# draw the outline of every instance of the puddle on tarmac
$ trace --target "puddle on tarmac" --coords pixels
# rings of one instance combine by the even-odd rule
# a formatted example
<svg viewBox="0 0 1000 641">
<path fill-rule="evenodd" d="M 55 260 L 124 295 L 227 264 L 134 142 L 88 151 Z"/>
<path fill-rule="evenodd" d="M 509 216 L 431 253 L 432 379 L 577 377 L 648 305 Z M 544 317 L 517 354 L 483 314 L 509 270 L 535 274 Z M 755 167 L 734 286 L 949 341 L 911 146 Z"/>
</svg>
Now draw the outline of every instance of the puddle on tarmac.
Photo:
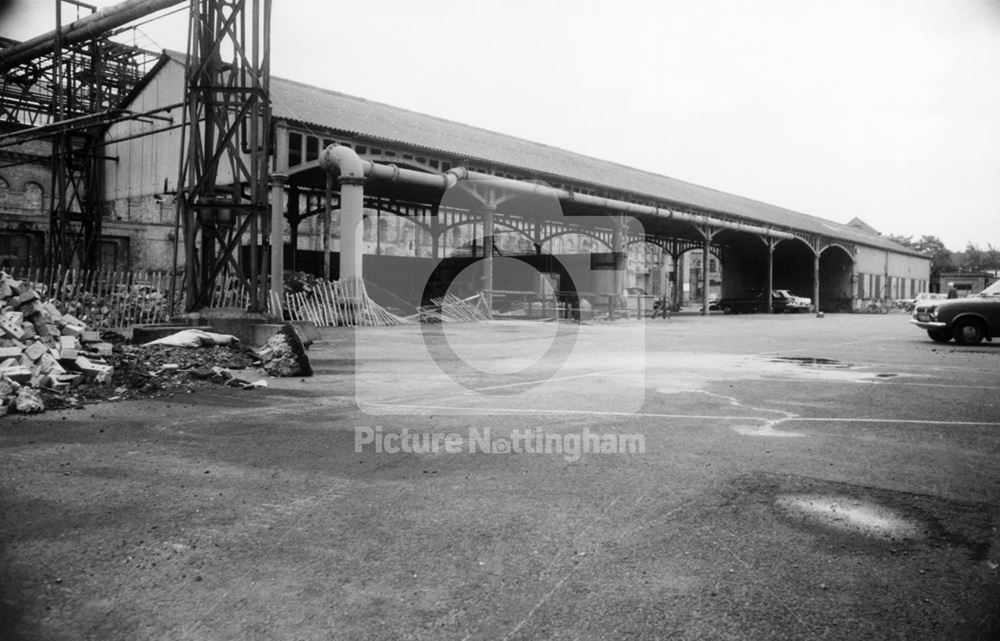
<svg viewBox="0 0 1000 641">
<path fill-rule="evenodd" d="M 776 503 L 788 513 L 819 525 L 846 532 L 851 532 L 874 538 L 886 540 L 919 540 L 924 538 L 927 527 L 912 519 L 902 516 L 899 512 L 874 501 L 843 496 L 827 495 L 794 494 L 777 496 Z"/>
<path fill-rule="evenodd" d="M 828 368 L 845 369 L 851 369 L 851 365 L 834 359 L 811 357 L 775 357 L 770 360 L 780 363 L 792 363 L 807 366 L 812 366 Z"/>
<path fill-rule="evenodd" d="M 659 394 L 675 394 L 703 390 L 715 383 L 739 380 L 767 380 L 771 379 L 855 383 L 867 383 L 907 375 L 866 371 L 866 367 L 827 358 L 791 356 L 716 354 L 677 352 L 649 354 L 645 360 L 647 381 L 653 384 Z"/>
</svg>

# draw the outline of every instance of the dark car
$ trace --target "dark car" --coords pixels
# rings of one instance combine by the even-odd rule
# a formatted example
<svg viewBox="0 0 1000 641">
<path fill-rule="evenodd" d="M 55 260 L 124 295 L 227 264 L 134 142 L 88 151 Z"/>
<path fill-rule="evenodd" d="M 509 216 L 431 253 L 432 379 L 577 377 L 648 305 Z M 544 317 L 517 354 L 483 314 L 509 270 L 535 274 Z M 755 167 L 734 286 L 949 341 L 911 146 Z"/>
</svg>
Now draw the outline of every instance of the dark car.
<svg viewBox="0 0 1000 641">
<path fill-rule="evenodd" d="M 728 314 L 755 313 L 767 311 L 767 302 L 765 290 L 750 290 L 741 297 L 725 298 L 718 301 L 718 307 L 723 313 Z M 789 299 L 772 291 L 771 305 L 773 313 L 780 313 L 788 311 Z"/>
<path fill-rule="evenodd" d="M 945 343 L 953 338 L 957 343 L 967 345 L 977 344 L 985 339 L 989 341 L 994 337 L 1000 335 L 1000 279 L 976 295 L 964 298 L 941 300 L 930 300 L 916 304 L 911 320 L 912 323 L 927 331 L 929 337 L 936 342 Z"/>
</svg>

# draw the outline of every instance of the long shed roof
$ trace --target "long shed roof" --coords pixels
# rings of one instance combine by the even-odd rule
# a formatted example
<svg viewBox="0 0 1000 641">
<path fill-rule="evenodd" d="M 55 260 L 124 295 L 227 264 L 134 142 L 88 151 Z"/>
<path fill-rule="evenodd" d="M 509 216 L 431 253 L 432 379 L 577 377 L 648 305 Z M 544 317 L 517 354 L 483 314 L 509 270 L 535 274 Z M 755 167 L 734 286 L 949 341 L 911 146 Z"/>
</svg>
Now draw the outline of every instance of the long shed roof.
<svg viewBox="0 0 1000 641">
<path fill-rule="evenodd" d="M 580 182 L 675 205 L 720 214 L 758 224 L 818 235 L 914 255 L 922 255 L 869 231 L 669 177 L 485 129 L 285 79 L 271 77 L 272 110 L 275 117 L 330 131 L 336 131 L 428 150 L 490 164 L 503 165 L 537 175 L 561 177 L 568 182 Z M 169 57 L 182 62 L 183 54 L 168 53 Z"/>
</svg>

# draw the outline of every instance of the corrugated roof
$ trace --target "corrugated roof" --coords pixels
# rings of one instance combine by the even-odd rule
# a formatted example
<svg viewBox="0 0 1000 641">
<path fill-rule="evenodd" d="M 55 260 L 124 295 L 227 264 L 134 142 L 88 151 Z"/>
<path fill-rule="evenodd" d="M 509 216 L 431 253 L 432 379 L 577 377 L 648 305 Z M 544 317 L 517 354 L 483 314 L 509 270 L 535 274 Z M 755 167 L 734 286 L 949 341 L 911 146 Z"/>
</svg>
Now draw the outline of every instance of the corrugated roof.
<svg viewBox="0 0 1000 641">
<path fill-rule="evenodd" d="M 779 228 L 784 228 L 911 254 L 920 255 L 881 236 L 839 223 L 642 170 L 508 135 L 281 78 L 271 78 L 273 116 L 321 129 L 342 132 L 480 161 L 520 169 L 529 174 L 560 177 L 569 182 L 582 182 L 656 201 L 664 201 Z"/>
<path fill-rule="evenodd" d="M 285 79 L 272 78 L 271 88 L 274 116 L 319 127 L 436 151 L 465 158 L 522 169 L 527 172 L 561 177 L 569 181 L 577 181 L 680 205 L 724 214 L 776 227 L 787 228 L 906 253 L 915 253 L 887 239 L 843 224 L 657 174 L 500 133 Z"/>
</svg>

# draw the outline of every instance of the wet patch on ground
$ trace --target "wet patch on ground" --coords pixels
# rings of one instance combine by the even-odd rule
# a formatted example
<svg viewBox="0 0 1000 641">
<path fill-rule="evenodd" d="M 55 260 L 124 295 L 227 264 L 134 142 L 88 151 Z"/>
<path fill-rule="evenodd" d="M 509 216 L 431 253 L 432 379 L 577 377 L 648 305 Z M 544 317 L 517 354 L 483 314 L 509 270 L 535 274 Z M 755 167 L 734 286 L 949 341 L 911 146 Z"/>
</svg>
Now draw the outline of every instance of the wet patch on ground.
<svg viewBox="0 0 1000 641">
<path fill-rule="evenodd" d="M 813 374 L 832 373 L 856 377 L 856 380 L 886 379 L 900 376 L 899 373 L 886 372 L 878 373 L 867 373 L 862 371 L 860 367 L 854 364 L 831 358 L 807 356 L 776 356 L 766 359 L 771 363 L 782 365 L 792 365 L 797 366 Z"/>
<path fill-rule="evenodd" d="M 766 508 L 772 519 L 814 536 L 818 545 L 894 552 L 903 549 L 930 548 L 959 550 L 972 561 L 988 560 L 995 526 L 1000 516 L 997 506 L 983 503 L 953 501 L 942 497 L 904 492 L 793 475 L 787 476 L 761 474 L 735 479 L 727 500 L 752 503 Z"/>
<path fill-rule="evenodd" d="M 835 359 L 805 356 L 787 357 L 780 356 L 771 358 L 770 361 L 781 363 L 790 363 L 812 367 L 820 367 L 838 369 L 850 369 L 852 365 Z"/>
<path fill-rule="evenodd" d="M 794 519 L 803 521 L 849 533 L 854 533 L 878 539 L 893 540 L 922 540 L 926 533 L 926 524 L 905 515 L 876 501 L 837 495 L 811 494 L 785 494 L 777 497 L 776 504 Z"/>
</svg>

